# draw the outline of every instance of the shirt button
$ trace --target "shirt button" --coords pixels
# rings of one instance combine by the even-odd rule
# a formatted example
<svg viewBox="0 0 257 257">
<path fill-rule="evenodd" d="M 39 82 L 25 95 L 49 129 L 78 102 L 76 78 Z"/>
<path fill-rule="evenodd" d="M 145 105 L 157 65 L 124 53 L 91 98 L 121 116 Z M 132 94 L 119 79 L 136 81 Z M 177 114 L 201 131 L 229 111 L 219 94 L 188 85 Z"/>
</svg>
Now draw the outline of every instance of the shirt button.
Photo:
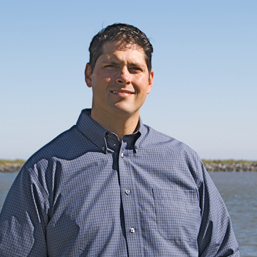
<svg viewBox="0 0 257 257">
<path fill-rule="evenodd" d="M 124 157 L 124 153 L 121 153 L 121 157 L 123 158 Z"/>
<path fill-rule="evenodd" d="M 130 228 L 130 232 L 133 233 L 135 233 L 135 229 L 134 228 Z"/>
<path fill-rule="evenodd" d="M 130 190 L 125 190 L 125 192 L 128 196 L 130 194 Z"/>
<path fill-rule="evenodd" d="M 102 147 L 102 150 L 105 151 L 105 147 Z"/>
</svg>

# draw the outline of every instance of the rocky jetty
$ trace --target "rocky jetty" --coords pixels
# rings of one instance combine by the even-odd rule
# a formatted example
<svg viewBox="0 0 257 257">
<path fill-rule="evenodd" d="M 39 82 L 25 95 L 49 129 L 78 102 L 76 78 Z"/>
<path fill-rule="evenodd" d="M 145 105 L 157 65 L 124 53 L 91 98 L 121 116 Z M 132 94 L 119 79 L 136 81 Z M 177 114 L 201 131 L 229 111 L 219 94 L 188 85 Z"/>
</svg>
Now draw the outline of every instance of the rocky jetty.
<svg viewBox="0 0 257 257">
<path fill-rule="evenodd" d="M 205 161 L 203 160 L 205 166 L 207 170 L 207 171 L 211 172 L 220 171 L 237 171 L 235 172 L 244 171 L 257 171 L 257 162 L 243 161 Z"/>
<path fill-rule="evenodd" d="M 203 162 L 207 170 L 207 171 L 211 172 L 222 171 L 257 171 L 257 160 L 256 162 L 246 161 L 224 160 L 203 160 Z M 0 172 L 19 172 L 19 171 L 25 162 L 26 161 L 19 160 L 21 161 L 0 161 Z"/>
<path fill-rule="evenodd" d="M 25 161 L 2 161 L 4 160 L 0 161 L 0 172 L 19 172 Z"/>
</svg>

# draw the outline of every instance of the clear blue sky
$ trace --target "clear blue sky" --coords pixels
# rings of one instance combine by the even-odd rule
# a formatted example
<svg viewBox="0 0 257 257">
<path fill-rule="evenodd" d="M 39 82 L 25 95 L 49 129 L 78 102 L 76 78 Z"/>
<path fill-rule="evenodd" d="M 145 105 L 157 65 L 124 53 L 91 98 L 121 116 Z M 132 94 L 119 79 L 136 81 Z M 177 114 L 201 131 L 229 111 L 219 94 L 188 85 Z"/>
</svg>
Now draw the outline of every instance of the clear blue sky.
<svg viewBox="0 0 257 257">
<path fill-rule="evenodd" d="M 128 23 L 137 26 L 146 33 L 154 46 L 153 67 L 155 73 L 154 86 L 141 112 L 143 122 L 164 133 L 183 141 L 197 151 L 201 158 L 210 159 L 240 159 L 257 160 L 257 0 L 239 1 L 235 0 L 191 1 L 166 0 L 154 1 L 84 1 L 63 1 L 2 0 L 0 6 L 0 123 L 0 159 L 7 158 L 12 159 L 21 158 L 26 159 L 38 149 L 60 133 L 73 125 L 76 121 L 81 109 L 91 107 L 91 90 L 85 86 L 83 73 L 85 65 L 88 60 L 88 48 L 91 38 L 103 27 L 116 22 Z"/>
</svg>

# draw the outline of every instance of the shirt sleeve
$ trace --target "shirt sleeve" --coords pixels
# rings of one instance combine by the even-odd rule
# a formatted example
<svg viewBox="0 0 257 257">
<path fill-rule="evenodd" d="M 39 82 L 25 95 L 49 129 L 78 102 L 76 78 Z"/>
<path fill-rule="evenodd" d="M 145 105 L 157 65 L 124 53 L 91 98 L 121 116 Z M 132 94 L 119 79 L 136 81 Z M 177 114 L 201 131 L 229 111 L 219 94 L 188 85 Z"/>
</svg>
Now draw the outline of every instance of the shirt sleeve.
<svg viewBox="0 0 257 257">
<path fill-rule="evenodd" d="M 200 203 L 202 211 L 202 221 L 198 238 L 199 252 L 201 257 L 220 256 L 231 256 L 235 257 L 240 256 L 239 251 L 239 247 L 233 231 L 231 220 L 226 207 L 217 189 L 205 168 L 201 162 L 201 169 L 203 172 L 203 182 L 200 188 Z"/>
<path fill-rule="evenodd" d="M 38 178 L 37 173 L 32 169 L 26 169 L 24 166 L 16 178 L 7 196 L 0 215 L 0 256 L 4 257 L 21 256 L 36 256 L 40 257 L 47 256 L 47 252 L 45 234 L 45 229 L 48 218 L 47 211 L 49 207 L 48 200 L 48 195 L 42 184 Z"/>
</svg>

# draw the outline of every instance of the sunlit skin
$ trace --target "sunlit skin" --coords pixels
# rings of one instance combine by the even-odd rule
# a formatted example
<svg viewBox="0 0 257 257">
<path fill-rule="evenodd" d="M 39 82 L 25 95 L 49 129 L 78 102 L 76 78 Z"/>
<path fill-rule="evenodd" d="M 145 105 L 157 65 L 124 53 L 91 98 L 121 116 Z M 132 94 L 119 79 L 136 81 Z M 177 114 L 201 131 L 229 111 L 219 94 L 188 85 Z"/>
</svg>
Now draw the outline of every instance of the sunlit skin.
<svg viewBox="0 0 257 257">
<path fill-rule="evenodd" d="M 88 87 L 92 87 L 93 93 L 93 97 L 91 117 L 93 119 L 104 128 L 117 134 L 120 139 L 127 134 L 132 134 L 136 129 L 139 119 L 140 109 L 151 90 L 153 81 L 154 74 L 153 70 L 149 71 L 146 64 L 144 51 L 141 47 L 137 45 L 118 42 L 106 42 L 103 46 L 103 53 L 97 60 L 93 71 L 88 63 L 85 72 L 85 79 Z"/>
</svg>

